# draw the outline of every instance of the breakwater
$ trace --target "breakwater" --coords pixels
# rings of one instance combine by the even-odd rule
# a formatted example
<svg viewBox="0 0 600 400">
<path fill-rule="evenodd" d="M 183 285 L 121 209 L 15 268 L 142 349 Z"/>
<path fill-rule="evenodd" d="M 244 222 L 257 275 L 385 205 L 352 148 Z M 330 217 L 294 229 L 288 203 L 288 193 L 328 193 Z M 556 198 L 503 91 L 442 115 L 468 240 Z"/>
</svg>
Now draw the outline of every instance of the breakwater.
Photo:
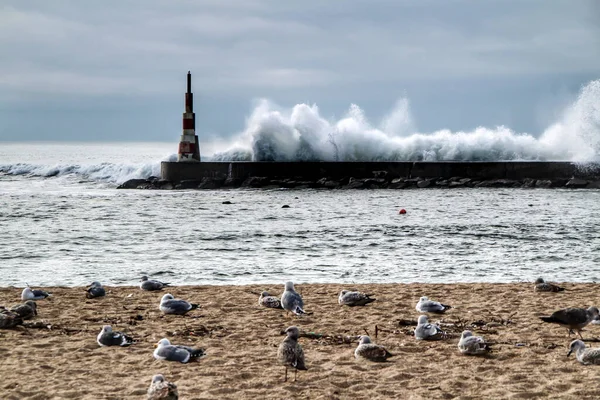
<svg viewBox="0 0 600 400">
<path fill-rule="evenodd" d="M 592 163 L 583 164 L 570 162 L 510 162 L 197 162 L 161 162 L 161 177 L 152 177 L 148 179 L 132 179 L 122 184 L 118 188 L 161 189 L 215 189 L 223 187 L 232 187 L 331 188 L 361 189 L 386 188 L 395 189 L 437 187 L 537 187 L 600 188 L 600 164 Z"/>
</svg>

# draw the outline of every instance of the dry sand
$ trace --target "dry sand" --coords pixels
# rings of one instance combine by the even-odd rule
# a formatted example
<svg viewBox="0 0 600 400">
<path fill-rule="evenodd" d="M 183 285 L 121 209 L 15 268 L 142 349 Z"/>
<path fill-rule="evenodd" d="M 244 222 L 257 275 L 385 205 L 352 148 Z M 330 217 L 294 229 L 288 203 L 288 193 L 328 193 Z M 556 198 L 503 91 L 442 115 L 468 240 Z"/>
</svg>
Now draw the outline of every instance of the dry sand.
<svg viewBox="0 0 600 400">
<path fill-rule="evenodd" d="M 598 305 L 598 284 L 565 284 L 567 291 L 560 293 L 534 293 L 530 284 L 377 284 L 367 285 L 303 284 L 296 287 L 304 297 L 306 310 L 315 313 L 303 318 L 291 317 L 282 311 L 258 307 L 257 300 L 261 290 L 280 296 L 284 285 L 174 287 L 169 291 L 177 297 L 200 303 L 202 307 L 185 317 L 161 315 L 157 305 L 164 292 L 145 292 L 136 287 L 108 287 L 106 298 L 86 300 L 83 288 L 45 288 L 53 293 L 53 299 L 38 301 L 39 316 L 29 323 L 43 321 L 52 328 L 32 328 L 0 331 L 0 392 L 4 399 L 143 399 L 153 374 L 162 373 L 178 385 L 181 399 L 373 399 L 396 398 L 416 399 L 543 398 L 600 398 L 600 366 L 585 366 L 566 356 L 570 339 L 565 328 L 541 322 L 538 317 L 564 307 Z M 401 325 L 400 320 L 417 320 L 418 314 L 414 308 L 421 294 L 454 306 L 446 315 L 430 319 L 455 324 L 448 327 L 456 336 L 441 342 L 415 341 L 411 326 Z M 298 382 L 283 382 L 284 368 L 276 363 L 276 350 L 283 337 L 279 332 L 290 325 L 296 325 L 305 331 L 325 334 L 323 339 L 302 337 L 308 371 L 298 372 Z M 208 355 L 199 361 L 185 364 L 154 360 L 152 353 L 156 342 L 164 336 L 176 344 L 194 345 L 206 348 Z M 384 363 L 356 362 L 353 355 L 356 343 L 346 343 L 342 338 L 366 333 L 396 356 Z M 485 358 L 460 355 L 456 347 L 461 328 L 474 323 L 474 332 L 495 343 L 493 353 Z M 104 323 L 133 335 L 139 342 L 127 348 L 97 346 L 96 337 Z M 354 288 L 375 294 L 376 302 L 360 308 L 339 307 L 336 297 L 342 288 Z M 0 305 L 19 304 L 21 288 L 1 288 Z M 600 336 L 600 325 L 589 325 L 583 333 L 586 340 Z"/>
</svg>

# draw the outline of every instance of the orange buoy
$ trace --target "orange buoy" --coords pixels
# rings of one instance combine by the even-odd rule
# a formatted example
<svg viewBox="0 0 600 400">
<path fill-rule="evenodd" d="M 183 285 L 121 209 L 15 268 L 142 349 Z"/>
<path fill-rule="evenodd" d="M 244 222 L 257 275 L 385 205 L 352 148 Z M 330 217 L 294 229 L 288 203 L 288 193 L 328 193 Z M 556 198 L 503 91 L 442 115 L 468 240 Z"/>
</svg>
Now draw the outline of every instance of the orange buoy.
<svg viewBox="0 0 600 400">
<path fill-rule="evenodd" d="M 405 214 L 408 212 L 404 209 L 401 209 L 399 212 L 399 214 Z"/>
</svg>

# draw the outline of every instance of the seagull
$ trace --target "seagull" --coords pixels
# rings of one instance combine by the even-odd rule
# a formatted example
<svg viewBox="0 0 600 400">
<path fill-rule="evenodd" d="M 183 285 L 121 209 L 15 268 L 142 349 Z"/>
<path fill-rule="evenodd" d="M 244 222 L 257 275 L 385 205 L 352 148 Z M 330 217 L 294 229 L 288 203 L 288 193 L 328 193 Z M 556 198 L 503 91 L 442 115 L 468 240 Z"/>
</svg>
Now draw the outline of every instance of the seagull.
<svg viewBox="0 0 600 400">
<path fill-rule="evenodd" d="M 178 395 L 177 386 L 173 383 L 166 381 L 162 374 L 157 374 L 153 376 L 149 389 L 147 393 L 147 400 L 178 400 L 179 396 Z"/>
<path fill-rule="evenodd" d="M 166 294 L 162 297 L 159 308 L 164 314 L 170 314 L 183 315 L 187 313 L 188 311 L 196 309 L 200 306 L 197 304 L 190 303 L 184 300 L 176 299 L 170 294 Z"/>
<path fill-rule="evenodd" d="M 32 318 L 37 315 L 37 306 L 34 300 L 27 300 L 26 302 L 14 306 L 9 310 L 20 316 L 23 320 L 27 320 Z"/>
<path fill-rule="evenodd" d="M 172 345 L 168 339 L 164 338 L 157 343 L 156 348 L 153 354 L 156 360 L 177 361 L 177 362 L 186 363 L 193 359 L 199 358 L 205 355 L 205 350 L 201 348 L 198 349 L 181 345 Z"/>
<path fill-rule="evenodd" d="M 534 291 L 537 292 L 558 292 L 566 290 L 564 289 L 566 288 L 562 287 L 549 283 L 545 282 L 541 277 L 536 279 L 534 283 Z"/>
<path fill-rule="evenodd" d="M 356 359 L 361 359 L 378 362 L 382 362 L 393 356 L 385 347 L 372 343 L 369 336 L 364 335 L 360 337 L 359 344 L 355 350 L 354 354 Z"/>
<path fill-rule="evenodd" d="M 258 304 L 264 307 L 270 308 L 283 309 L 281 302 L 277 297 L 273 296 L 271 296 L 268 292 L 264 291 L 263 291 L 260 296 L 258 302 Z"/>
<path fill-rule="evenodd" d="M 339 305 L 346 305 L 351 307 L 358 306 L 363 306 L 376 300 L 375 298 L 371 298 L 372 294 L 368 294 L 356 291 L 342 290 L 339 295 L 338 300 Z"/>
<path fill-rule="evenodd" d="M 599 310 L 595 307 L 590 307 L 588 308 L 568 308 L 559 310 L 554 312 L 548 317 L 539 317 L 542 321 L 550 323 L 556 323 L 565 326 L 568 330 L 569 337 L 574 330 L 578 332 L 579 336 L 583 339 L 581 334 L 581 330 L 592 321 L 599 317 Z"/>
<path fill-rule="evenodd" d="M 421 315 L 418 320 L 418 324 L 414 331 L 415 339 L 420 340 L 438 340 L 445 339 L 447 335 L 438 325 L 429 323 L 427 316 Z"/>
<path fill-rule="evenodd" d="M 576 354 L 576 358 L 581 364 L 586 365 L 594 364 L 596 365 L 600 365 L 600 348 L 592 348 L 586 349 L 585 343 L 581 340 L 575 340 L 571 342 L 569 351 L 566 356 L 569 357 L 574 350 Z"/>
<path fill-rule="evenodd" d="M 113 331 L 110 325 L 104 325 L 100 333 L 97 337 L 97 342 L 101 347 L 110 346 L 118 346 L 125 347 L 130 345 L 134 342 L 133 338 L 121 332 L 117 332 Z"/>
<path fill-rule="evenodd" d="M 14 328 L 19 325 L 23 325 L 23 318 L 16 313 L 9 310 L 3 309 L 0 313 L 0 329 L 9 329 Z"/>
<path fill-rule="evenodd" d="M 150 291 L 154 291 L 161 290 L 165 287 L 170 285 L 169 283 L 165 283 L 155 280 L 149 280 L 147 276 L 143 276 L 141 277 L 141 281 L 140 288 L 143 290 Z"/>
<path fill-rule="evenodd" d="M 45 291 L 37 289 L 31 289 L 27 283 L 27 286 L 23 289 L 22 293 L 21 298 L 23 301 L 30 300 L 42 300 L 46 298 L 52 294 Z"/>
<path fill-rule="evenodd" d="M 491 347 L 482 337 L 478 336 L 473 336 L 473 332 L 466 330 L 462 332 L 461 338 L 458 344 L 458 348 L 461 353 L 467 355 L 479 355 L 487 353 L 491 351 Z"/>
<path fill-rule="evenodd" d="M 282 294 L 281 299 L 282 307 L 286 310 L 291 312 L 297 315 L 302 315 L 307 313 L 303 309 L 303 300 L 300 294 L 295 291 L 293 282 L 285 282 L 285 288 Z"/>
<path fill-rule="evenodd" d="M 90 299 L 105 296 L 105 290 L 102 286 L 99 281 L 96 281 L 92 282 L 87 290 L 86 294 L 86 298 Z"/>
<path fill-rule="evenodd" d="M 306 370 L 304 353 L 301 345 L 298 343 L 299 331 L 296 326 L 290 326 L 285 331 L 287 337 L 283 340 L 278 349 L 277 355 L 279 363 L 285 366 L 285 377 L 284 382 L 287 381 L 287 376 L 288 368 L 294 368 L 294 381 L 296 381 L 297 370 Z M 287 290 L 287 283 L 286 288 Z M 293 284 L 292 289 L 293 291 Z"/>
<path fill-rule="evenodd" d="M 452 307 L 448 305 L 445 305 L 436 301 L 429 300 L 428 297 L 422 296 L 416 306 L 416 311 L 423 313 L 443 313 Z"/>
</svg>

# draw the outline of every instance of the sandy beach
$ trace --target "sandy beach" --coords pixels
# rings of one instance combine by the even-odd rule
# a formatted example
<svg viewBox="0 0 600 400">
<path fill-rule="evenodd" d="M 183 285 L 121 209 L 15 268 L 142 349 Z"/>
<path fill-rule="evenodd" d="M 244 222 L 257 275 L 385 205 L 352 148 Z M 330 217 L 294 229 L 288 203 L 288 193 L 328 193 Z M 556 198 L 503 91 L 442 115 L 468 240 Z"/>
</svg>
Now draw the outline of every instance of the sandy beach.
<svg viewBox="0 0 600 400">
<path fill-rule="evenodd" d="M 534 293 L 531 284 L 373 284 L 369 285 L 299 284 L 295 288 L 304 296 L 306 310 L 313 314 L 302 318 L 292 317 L 281 310 L 262 308 L 256 303 L 262 289 L 280 297 L 284 285 L 218 286 L 179 286 L 168 291 L 177 297 L 198 303 L 202 306 L 185 316 L 163 316 L 157 307 L 164 292 L 145 292 L 136 287 L 107 287 L 107 297 L 86 300 L 84 288 L 43 288 L 53 293 L 52 298 L 38 301 L 38 317 L 25 323 L 31 327 L 0 331 L 0 387 L 4 399 L 143 399 L 153 374 L 162 372 L 167 379 L 177 384 L 181 399 L 373 399 L 396 398 L 416 399 L 541 398 L 600 398 L 600 366 L 582 366 L 573 357 L 566 357 L 570 341 L 565 328 L 540 321 L 539 317 L 565 307 L 598 305 L 598 284 L 564 284 L 567 290 L 559 293 Z M 301 337 L 300 342 L 304 348 L 308 370 L 299 372 L 297 382 L 283 382 L 284 368 L 276 362 L 277 348 L 283 338 L 281 331 L 292 324 L 323 337 Z M 430 317 L 453 335 L 447 340 L 435 342 L 416 341 L 411 333 L 419 313 L 413 308 L 422 294 L 454 306 L 444 315 Z M 208 356 L 188 364 L 157 361 L 152 357 L 155 343 L 164 337 L 175 343 L 204 347 Z M 384 363 L 359 362 L 354 360 L 355 336 L 367 333 L 376 343 L 384 345 L 396 356 Z M 466 326 L 493 343 L 493 353 L 484 357 L 462 356 L 457 349 L 458 336 Z M 132 335 L 138 342 L 129 347 L 99 347 L 95 338 L 104 324 Z M 378 301 L 363 307 L 348 308 L 337 305 L 339 290 L 350 288 L 373 293 Z M 0 288 L 0 305 L 11 306 L 20 302 L 21 288 Z M 600 325 L 589 325 L 583 333 L 585 339 L 600 338 Z"/>
</svg>

